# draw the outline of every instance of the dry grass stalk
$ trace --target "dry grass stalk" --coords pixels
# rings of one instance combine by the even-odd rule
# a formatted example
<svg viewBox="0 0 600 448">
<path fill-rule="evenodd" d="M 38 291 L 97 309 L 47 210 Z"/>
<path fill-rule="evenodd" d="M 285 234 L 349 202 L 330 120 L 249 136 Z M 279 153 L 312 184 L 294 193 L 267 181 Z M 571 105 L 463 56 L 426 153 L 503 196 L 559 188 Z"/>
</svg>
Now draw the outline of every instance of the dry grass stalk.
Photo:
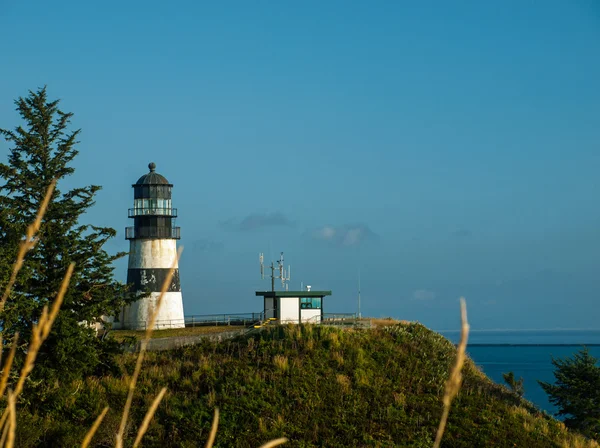
<svg viewBox="0 0 600 448">
<path fill-rule="evenodd" d="M 284 438 L 275 439 L 268 442 L 260 447 L 261 448 L 270 448 L 281 445 L 287 442 L 288 440 L 287 438 L 283 437 Z"/>
<path fill-rule="evenodd" d="M 464 298 L 460 298 L 461 308 L 461 338 L 458 347 L 455 365 L 451 372 L 450 376 L 447 382 L 443 399 L 444 408 L 437 432 L 434 448 L 439 448 L 446 424 L 449 413 L 450 405 L 452 401 L 456 396 L 460 389 L 462 381 L 462 376 L 461 371 L 466 358 L 465 355 L 469 331 L 469 325 L 467 319 L 466 303 Z"/>
<path fill-rule="evenodd" d="M 37 324 L 33 326 L 32 333 L 32 339 L 27 350 L 27 356 L 14 392 L 15 398 L 19 396 L 23 388 L 24 383 L 34 366 L 38 352 L 42 344 L 48 336 L 58 313 L 71 278 L 74 268 L 74 263 L 70 263 L 56 298 L 53 303 L 50 312 L 48 312 L 48 306 L 44 307 L 42 314 Z"/>
<path fill-rule="evenodd" d="M 0 439 L 0 447 L 7 447 L 8 445 L 7 439 L 12 438 L 10 444 L 14 443 L 14 439 L 16 428 L 16 416 L 17 415 L 13 416 L 13 412 L 16 414 L 13 392 L 9 390 L 8 397 L 8 406 L 4 414 L 6 416 L 10 416 L 10 420 L 5 419 L 4 417 L 2 425 L 3 427 L 2 436 Z"/>
<path fill-rule="evenodd" d="M 44 306 L 41 317 L 39 319 L 37 324 L 32 327 L 32 338 L 30 344 L 27 349 L 27 353 L 24 365 L 21 371 L 13 396 L 15 401 L 22 391 L 25 381 L 30 373 L 33 369 L 37 355 L 42 344 L 49 334 L 60 308 L 74 269 L 74 263 L 71 263 L 64 278 L 56 298 L 53 303 L 50 313 L 48 313 L 48 307 Z M 8 407 L 4 412 L 0 420 L 0 428 L 4 427 L 10 414 Z"/>
<path fill-rule="evenodd" d="M 9 296 L 16 279 L 17 275 L 23 264 L 26 253 L 34 247 L 37 241 L 35 237 L 41 226 L 41 222 L 52 196 L 56 184 L 56 180 L 52 180 L 47 190 L 43 201 L 38 211 L 35 221 L 28 226 L 26 238 L 21 242 L 16 262 L 13 267 L 13 271 L 0 302 L 0 313 L 4 308 L 5 304 Z"/>
<path fill-rule="evenodd" d="M 11 425 L 4 425 L 1 438 L 0 439 L 0 447 L 4 447 L 5 445 L 6 440 L 8 436 L 9 426 Z"/>
<path fill-rule="evenodd" d="M 215 440 L 218 427 L 219 416 L 219 412 L 218 408 L 215 408 L 215 411 L 213 421 L 211 428 L 211 433 L 210 431 L 209 437 L 205 446 L 207 448 L 212 448 L 214 441 Z"/>
<path fill-rule="evenodd" d="M 134 443 L 133 448 L 137 448 L 141 442 L 142 439 L 147 430 L 148 426 L 154 415 L 157 408 L 165 394 L 167 390 L 164 386 L 154 400 L 151 406 L 147 412 L 141 425 Z"/>
<path fill-rule="evenodd" d="M 273 359 L 274 365 L 280 370 L 284 372 L 288 370 L 289 366 L 288 358 L 285 356 L 279 355 L 275 355 Z"/>
<path fill-rule="evenodd" d="M 16 422 L 16 395 L 9 390 L 8 395 L 8 404 L 9 414 L 10 418 L 8 426 L 9 426 L 8 434 L 5 447 L 8 448 L 13 448 L 14 444 L 17 423 Z"/>
<path fill-rule="evenodd" d="M 141 342 L 140 350 L 131 380 L 129 386 L 129 390 L 118 432 L 116 436 L 116 448 L 123 448 L 123 437 L 130 410 L 134 392 L 148 342 L 150 340 L 163 298 L 172 280 L 172 278 L 183 248 L 181 247 L 166 277 L 161 289 L 161 292 L 147 327 L 144 338 Z"/>
<path fill-rule="evenodd" d="M 25 239 L 21 242 L 11 276 L 6 286 L 2 297 L 0 300 L 0 312 L 2 312 L 14 285 L 17 276 L 22 267 L 26 253 L 34 247 L 37 241 L 35 237 L 41 226 L 42 219 L 45 213 L 52 196 L 57 181 L 53 179 L 48 187 L 43 201 L 37 213 L 35 221 L 28 226 Z M 4 365 L 0 387 L 1 392 L 0 397 L 2 397 L 5 390 L 15 353 L 18 335 L 16 334 L 7 360 Z M 16 416 L 14 416 L 15 420 L 15 427 L 11 428 L 6 423 L 10 413 L 10 406 L 4 412 L 0 421 L 0 428 L 4 428 L 3 434 L 0 440 L 0 446 L 4 445 L 10 435 L 10 432 L 16 430 Z M 9 394 L 9 404 L 10 402 L 10 396 L 16 403 L 16 399 L 22 389 L 24 380 L 22 371 L 20 379 L 20 389 L 13 394 Z M 28 350 L 28 359 L 34 359 L 37 352 L 31 358 L 30 354 L 33 343 L 33 336 L 32 342 Z M 0 332 L 0 343 L 2 343 L 2 337 Z"/>
<path fill-rule="evenodd" d="M 82 443 L 81 448 L 87 448 L 91 442 L 92 439 L 101 423 L 110 408 L 107 405 L 103 410 L 99 416 L 97 417 L 92 426 L 86 435 Z"/>
<path fill-rule="evenodd" d="M 16 352 L 18 337 L 19 333 L 15 333 L 12 346 L 8 356 L 5 362 L 2 372 L 2 377 L 0 381 L 0 397 L 3 397 L 8 381 L 9 374 L 12 367 L 12 365 Z M 0 335 L 0 341 L 3 339 Z"/>
<path fill-rule="evenodd" d="M 71 263 L 64 278 L 57 296 L 52 305 L 51 311 L 45 306 L 37 324 L 33 326 L 31 341 L 27 349 L 27 355 L 14 392 L 8 391 L 8 405 L 0 420 L 0 428 L 4 428 L 0 442 L 0 446 L 13 447 L 16 433 L 16 401 L 24 386 L 25 381 L 35 365 L 35 360 L 42 344 L 47 339 L 60 308 L 74 269 L 74 263 Z M 2 312 L 14 285 L 18 274 L 22 267 L 26 253 L 35 247 L 37 240 L 36 236 L 40 229 L 43 217 L 46 212 L 57 182 L 54 178 L 49 185 L 41 205 L 38 210 L 35 221 L 28 226 L 25 239 L 21 242 L 13 270 L 0 302 L 0 312 Z M 4 394 L 17 347 L 18 332 L 14 337 L 12 346 L 2 372 L 2 378 L 0 382 L 0 398 Z M 2 337 L 0 332 L 0 350 L 4 349 Z"/>
<path fill-rule="evenodd" d="M 350 378 L 346 375 L 342 374 L 337 374 L 336 376 L 336 380 L 337 382 L 341 387 L 344 393 L 346 393 L 350 391 L 351 386 L 351 382 Z"/>
<path fill-rule="evenodd" d="M 219 417 L 219 411 L 216 407 L 210 433 L 205 448 L 212 448 L 217 434 Z M 281 445 L 287 442 L 289 440 L 285 437 L 283 438 L 275 439 L 270 441 L 264 444 L 259 448 L 270 448 Z"/>
</svg>

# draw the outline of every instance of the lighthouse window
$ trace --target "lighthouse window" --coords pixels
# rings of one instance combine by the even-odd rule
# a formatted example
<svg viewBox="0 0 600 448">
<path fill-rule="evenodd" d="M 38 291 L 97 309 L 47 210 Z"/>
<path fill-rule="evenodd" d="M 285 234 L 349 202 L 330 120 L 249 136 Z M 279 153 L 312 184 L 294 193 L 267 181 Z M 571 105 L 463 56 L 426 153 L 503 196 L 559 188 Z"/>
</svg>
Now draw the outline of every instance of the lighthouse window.
<svg viewBox="0 0 600 448">
<path fill-rule="evenodd" d="M 171 205 L 171 199 L 135 199 L 134 202 L 135 216 L 144 215 L 171 215 L 172 210 Z"/>
<path fill-rule="evenodd" d="M 315 297 L 311 298 L 301 298 L 300 308 L 304 309 L 321 309 L 321 298 L 319 297 Z"/>
<path fill-rule="evenodd" d="M 159 214 L 167 214 L 170 212 L 171 206 L 171 200 L 169 199 L 157 199 L 157 206 L 159 210 Z"/>
</svg>

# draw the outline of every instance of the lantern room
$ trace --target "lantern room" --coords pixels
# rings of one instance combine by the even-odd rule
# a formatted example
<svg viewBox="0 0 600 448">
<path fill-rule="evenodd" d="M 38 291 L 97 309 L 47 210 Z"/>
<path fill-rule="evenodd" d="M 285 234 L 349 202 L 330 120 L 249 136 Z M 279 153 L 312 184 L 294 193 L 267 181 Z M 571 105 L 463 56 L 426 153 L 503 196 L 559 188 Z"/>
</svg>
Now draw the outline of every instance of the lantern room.
<svg viewBox="0 0 600 448">
<path fill-rule="evenodd" d="M 156 165 L 150 162 L 149 167 L 150 172 L 140 177 L 136 183 L 132 185 L 134 190 L 134 207 L 129 210 L 129 217 L 134 219 L 134 226 L 126 228 L 126 239 L 132 239 L 147 238 L 180 239 L 180 228 L 174 225 L 177 214 L 177 209 L 172 207 L 172 186 L 164 176 L 155 172 Z"/>
</svg>

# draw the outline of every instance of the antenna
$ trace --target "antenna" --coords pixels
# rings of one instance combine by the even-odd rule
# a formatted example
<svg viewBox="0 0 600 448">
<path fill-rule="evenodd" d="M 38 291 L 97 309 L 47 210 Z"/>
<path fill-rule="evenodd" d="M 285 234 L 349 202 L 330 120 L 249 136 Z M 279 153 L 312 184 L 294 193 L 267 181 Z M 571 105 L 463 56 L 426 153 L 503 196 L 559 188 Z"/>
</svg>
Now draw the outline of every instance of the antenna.
<svg viewBox="0 0 600 448">
<path fill-rule="evenodd" d="M 359 267 L 358 274 L 358 317 L 360 320 L 361 316 L 361 284 L 360 273 L 360 269 Z"/>
<path fill-rule="evenodd" d="M 278 262 L 279 274 L 279 278 L 281 278 L 283 287 L 285 285 L 284 281 L 285 277 L 284 268 L 284 260 L 283 253 L 282 251 L 280 255 L 280 259 Z"/>
<path fill-rule="evenodd" d="M 263 253 L 260 253 L 259 256 L 260 267 L 261 279 L 264 279 L 264 257 Z"/>
<path fill-rule="evenodd" d="M 277 270 L 279 271 L 279 275 L 275 275 L 275 266 L 272 261 L 270 266 L 271 272 L 271 290 L 275 292 L 275 279 L 281 279 L 282 287 L 284 287 L 287 292 L 288 286 L 287 282 L 289 282 L 291 278 L 291 266 L 288 265 L 287 271 L 285 270 L 284 265 L 284 260 L 283 251 L 280 254 L 280 259 L 277 261 L 278 265 Z M 260 253 L 259 256 L 261 279 L 264 279 L 264 257 L 263 253 Z"/>
<path fill-rule="evenodd" d="M 281 252 L 279 262 L 278 260 L 279 277 L 276 277 L 281 279 L 282 287 L 284 287 L 287 292 L 288 288 L 288 285 L 287 287 L 286 281 L 290 281 L 290 272 L 291 268 L 289 265 L 287 273 L 284 267 L 284 257 L 283 252 Z"/>
</svg>

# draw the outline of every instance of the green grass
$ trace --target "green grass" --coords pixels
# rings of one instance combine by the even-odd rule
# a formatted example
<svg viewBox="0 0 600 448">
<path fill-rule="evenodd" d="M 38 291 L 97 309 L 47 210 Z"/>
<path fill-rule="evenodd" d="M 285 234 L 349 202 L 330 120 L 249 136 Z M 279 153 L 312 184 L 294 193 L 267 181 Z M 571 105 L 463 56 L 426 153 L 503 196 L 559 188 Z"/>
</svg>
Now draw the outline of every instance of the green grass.
<svg viewBox="0 0 600 448">
<path fill-rule="evenodd" d="M 136 389 L 126 446 L 130 446 L 145 412 L 162 386 L 169 388 L 144 438 L 144 447 L 198 447 L 206 443 L 215 407 L 219 408 L 221 415 L 215 447 L 257 447 L 269 440 L 284 436 L 290 438 L 285 447 L 432 447 L 441 412 L 444 387 L 456 350 L 448 340 L 418 324 L 397 324 L 366 330 L 342 330 L 329 327 L 308 325 L 267 328 L 252 335 L 218 343 L 209 341 L 168 352 L 148 353 Z M 538 411 L 532 405 L 492 382 L 469 361 L 465 364 L 463 387 L 452 405 L 447 427 L 442 447 L 537 447 L 588 446 L 557 421 Z M 112 446 L 127 391 L 128 376 L 119 377 L 94 378 L 72 384 L 55 384 L 49 387 L 45 401 L 53 404 L 47 414 L 36 412 L 37 402 L 19 410 L 18 435 L 21 447 L 46 446 L 78 446 L 85 433 L 105 405 L 111 408 L 93 441 L 93 447 Z M 134 355 L 123 355 L 122 362 L 126 372 L 133 372 Z"/>
<path fill-rule="evenodd" d="M 154 330 L 151 336 L 153 339 L 180 336 L 192 336 L 202 334 L 217 333 L 244 329 L 244 326 L 233 326 L 222 325 L 220 326 L 202 326 L 173 329 L 159 330 Z M 140 341 L 145 335 L 145 331 L 123 330 L 111 330 L 109 335 L 118 341 L 122 341 L 126 338 L 133 337 Z"/>
</svg>

